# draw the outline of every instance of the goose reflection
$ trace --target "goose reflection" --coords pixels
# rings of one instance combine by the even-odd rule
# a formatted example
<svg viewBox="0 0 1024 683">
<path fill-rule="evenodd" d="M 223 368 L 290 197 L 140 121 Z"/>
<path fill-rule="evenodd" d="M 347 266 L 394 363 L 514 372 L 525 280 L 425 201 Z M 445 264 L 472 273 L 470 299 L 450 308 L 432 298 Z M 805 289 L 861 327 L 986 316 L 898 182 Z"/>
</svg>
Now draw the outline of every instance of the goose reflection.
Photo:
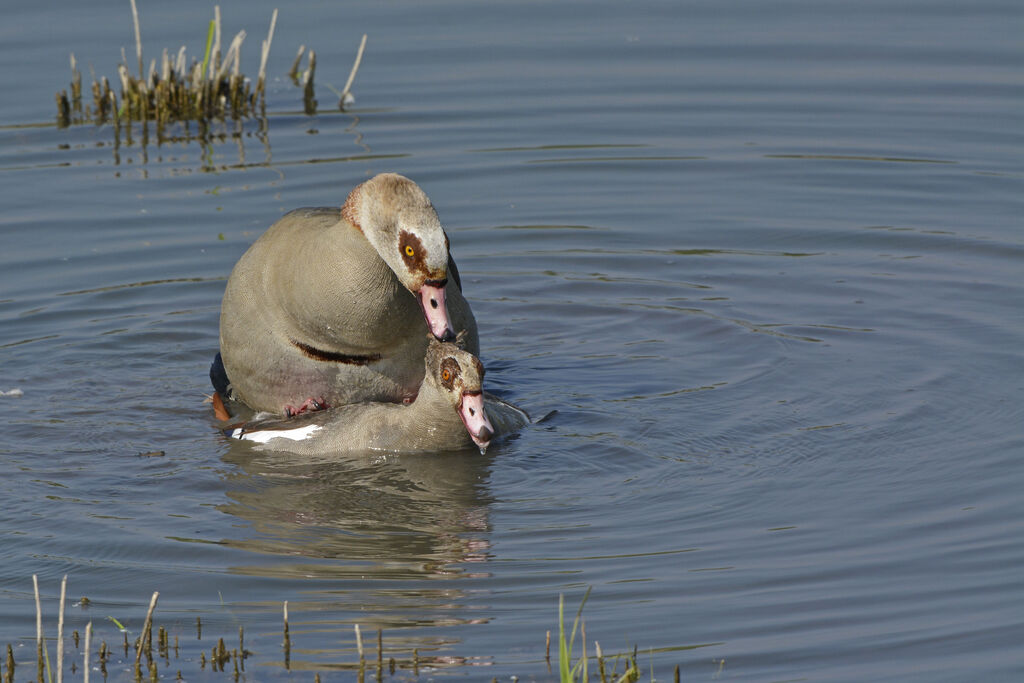
<svg viewBox="0 0 1024 683">
<path fill-rule="evenodd" d="M 239 469 L 228 477 L 227 503 L 219 509 L 246 522 L 249 533 L 243 538 L 225 541 L 230 546 L 282 558 L 280 562 L 259 561 L 248 567 L 234 567 L 237 572 L 272 576 L 345 579 L 404 579 L 456 577 L 474 573 L 459 565 L 487 560 L 488 508 L 492 501 L 486 487 L 493 457 L 470 450 L 426 455 L 364 454 L 312 458 L 274 451 L 255 452 L 247 442 L 233 442 L 223 460 Z"/>
<path fill-rule="evenodd" d="M 225 476 L 226 501 L 217 509 L 237 519 L 238 537 L 221 540 L 221 545 L 240 550 L 252 560 L 227 567 L 230 573 L 247 577 L 258 609 L 281 610 L 279 602 L 268 603 L 258 598 L 260 586 L 271 580 L 275 596 L 289 596 L 289 610 L 293 617 L 293 643 L 301 641 L 303 649 L 278 663 L 286 668 L 330 667 L 346 669 L 356 667 L 352 625 L 360 624 L 365 638 L 381 628 L 386 650 L 398 658 L 400 668 L 413 668 L 412 651 L 418 650 L 418 666 L 441 667 L 488 664 L 489 658 L 464 658 L 451 650 L 460 638 L 435 628 L 488 623 L 490 618 L 470 596 L 479 592 L 478 579 L 490 577 L 485 564 L 491 558 L 489 508 L 493 502 L 488 483 L 494 458 L 501 446 L 483 455 L 475 449 L 423 455 L 339 454 L 315 458 L 277 451 L 255 450 L 250 442 L 232 440 L 222 460 L 233 469 Z"/>
</svg>

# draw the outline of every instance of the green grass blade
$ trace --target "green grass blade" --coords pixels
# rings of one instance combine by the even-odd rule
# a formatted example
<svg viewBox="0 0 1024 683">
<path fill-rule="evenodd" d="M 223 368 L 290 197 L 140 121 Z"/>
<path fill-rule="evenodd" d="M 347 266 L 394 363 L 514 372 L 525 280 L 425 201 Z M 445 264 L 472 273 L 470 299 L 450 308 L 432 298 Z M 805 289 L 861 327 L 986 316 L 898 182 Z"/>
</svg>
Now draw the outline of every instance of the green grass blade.
<svg viewBox="0 0 1024 683">
<path fill-rule="evenodd" d="M 48 648 L 44 639 L 43 644 L 43 649 L 45 664 L 45 670 L 47 678 L 48 683 L 53 683 L 53 680 L 48 652 Z"/>
<path fill-rule="evenodd" d="M 575 636 L 581 620 L 582 611 L 591 591 L 592 586 L 587 589 L 579 607 L 577 613 L 573 626 L 568 646 L 569 653 L 573 651 Z M 577 667 L 580 665 L 577 662 Z"/>
<path fill-rule="evenodd" d="M 582 676 L 581 680 L 585 682 L 589 682 L 588 663 L 588 659 L 586 655 L 586 644 L 585 640 L 582 636 L 585 632 L 585 628 L 581 628 L 581 648 Z M 589 595 L 589 588 L 588 593 Z"/>
<path fill-rule="evenodd" d="M 202 64 L 202 70 L 203 78 L 206 78 L 214 34 L 215 28 L 215 20 L 211 20 L 209 23 L 208 34 L 207 38 L 204 58 Z"/>
<path fill-rule="evenodd" d="M 561 683 L 572 683 L 572 675 L 569 664 L 569 652 L 565 637 L 564 614 L 564 597 L 560 593 L 559 600 L 559 665 L 560 679 Z"/>
<path fill-rule="evenodd" d="M 564 615 L 564 596 L 560 593 L 559 600 L 559 671 L 561 683 L 574 683 L 580 670 L 584 671 L 582 680 L 586 680 L 587 664 L 585 658 L 581 658 L 575 665 L 571 665 L 571 654 L 574 646 L 575 636 L 581 622 L 582 611 L 591 591 L 592 587 L 588 587 L 579 607 L 575 618 L 570 637 L 566 642 Z"/>
</svg>

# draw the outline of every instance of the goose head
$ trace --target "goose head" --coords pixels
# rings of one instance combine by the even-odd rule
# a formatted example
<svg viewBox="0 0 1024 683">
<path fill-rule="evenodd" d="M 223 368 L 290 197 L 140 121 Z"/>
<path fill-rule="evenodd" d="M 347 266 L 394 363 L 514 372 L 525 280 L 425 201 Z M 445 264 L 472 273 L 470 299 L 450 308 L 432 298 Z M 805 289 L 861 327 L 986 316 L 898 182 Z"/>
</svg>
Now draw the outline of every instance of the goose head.
<svg viewBox="0 0 1024 683">
<path fill-rule="evenodd" d="M 397 277 L 400 283 L 417 299 L 431 335 L 441 341 L 452 341 L 455 337 L 446 302 L 446 288 L 448 277 L 449 242 L 435 210 L 426 194 L 412 181 L 398 174 L 380 174 L 356 187 L 350 194 L 342 208 L 342 216 L 360 230 Z"/>
<path fill-rule="evenodd" d="M 482 453 L 486 451 L 495 432 L 484 408 L 483 381 L 484 367 L 477 357 L 461 348 L 456 343 L 440 342 L 432 338 L 429 342 L 425 358 L 426 368 L 425 381 L 431 381 L 458 413 L 468 433 Z M 460 332 L 460 340 L 465 334 Z"/>
</svg>

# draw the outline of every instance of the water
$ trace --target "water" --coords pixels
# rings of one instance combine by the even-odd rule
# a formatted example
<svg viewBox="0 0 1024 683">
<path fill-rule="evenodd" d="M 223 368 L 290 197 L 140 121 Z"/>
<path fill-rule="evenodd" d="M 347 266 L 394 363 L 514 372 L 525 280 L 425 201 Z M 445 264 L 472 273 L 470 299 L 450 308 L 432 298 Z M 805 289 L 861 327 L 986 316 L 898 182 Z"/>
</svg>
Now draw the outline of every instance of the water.
<svg viewBox="0 0 1024 683">
<path fill-rule="evenodd" d="M 246 679 L 354 679 L 354 624 L 361 624 L 373 659 L 378 627 L 405 680 L 418 647 L 422 678 L 548 679 L 543 635 L 557 629 L 558 595 L 572 617 L 588 585 L 594 587 L 584 610 L 589 653 L 638 650 L 644 680 L 666 680 L 677 665 L 687 680 L 1016 680 L 1024 673 L 1023 411 L 1024 319 L 1020 8 L 996 2 L 743 3 L 295 3 L 282 10 L 271 56 L 268 134 L 252 123 L 212 141 L 114 145 L 110 127 L 53 128 L 53 92 L 68 85 L 67 52 L 111 77 L 122 45 L 133 51 L 128 6 L 50 8 L 23 2 L 7 9 L 0 39 L 7 64 L 0 130 L 4 210 L 0 223 L 0 381 L 2 421 L 0 499 L 0 644 L 13 643 L 21 674 L 33 673 L 35 621 L 31 574 L 40 576 L 48 637 L 54 637 L 60 576 L 92 605 L 68 607 L 68 630 L 93 622 L 97 640 L 122 641 L 111 615 L 137 635 L 152 591 L 161 591 L 156 617 L 182 644 L 160 675 L 199 678 L 198 652 L 246 627 Z M 296 206 L 335 204 L 360 180 L 387 169 L 405 173 L 427 190 L 446 226 L 479 325 L 490 387 L 536 414 L 558 413 L 481 456 L 473 453 L 306 463 L 221 439 L 204 398 L 225 277 L 240 254 L 281 213 Z M 140 6 L 147 59 L 165 47 L 200 52 L 211 5 L 181 2 Z M 253 74 L 272 3 L 222 3 L 226 36 L 246 28 L 242 70 Z M 300 42 L 317 49 L 319 115 L 303 116 L 299 92 L 283 77 Z M 346 77 L 362 32 L 370 35 L 350 114 L 328 111 Z M 293 649 L 286 669 L 281 646 L 281 604 L 289 601 Z M 131 680 L 130 664 L 110 664 L 112 680 Z"/>
</svg>

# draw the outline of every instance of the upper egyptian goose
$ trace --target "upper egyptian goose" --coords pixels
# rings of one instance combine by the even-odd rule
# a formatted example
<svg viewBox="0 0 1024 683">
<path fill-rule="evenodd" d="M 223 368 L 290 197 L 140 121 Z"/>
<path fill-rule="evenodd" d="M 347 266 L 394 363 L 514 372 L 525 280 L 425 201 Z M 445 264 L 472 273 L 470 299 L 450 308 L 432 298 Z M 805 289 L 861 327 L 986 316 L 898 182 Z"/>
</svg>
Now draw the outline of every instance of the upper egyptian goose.
<svg viewBox="0 0 1024 683">
<path fill-rule="evenodd" d="M 414 398 L 422 380 L 428 329 L 438 340 L 454 339 L 454 330 L 466 330 L 465 348 L 474 354 L 480 353 L 476 321 L 461 289 L 457 270 L 449 254 L 449 242 L 429 198 L 413 181 L 394 173 L 380 174 L 354 188 L 341 208 L 301 208 L 284 215 L 247 250 L 232 270 L 223 299 L 220 322 L 220 353 L 210 373 L 217 390 L 253 409 L 288 415 L 312 408 L 366 401 L 407 401 Z"/>
</svg>

